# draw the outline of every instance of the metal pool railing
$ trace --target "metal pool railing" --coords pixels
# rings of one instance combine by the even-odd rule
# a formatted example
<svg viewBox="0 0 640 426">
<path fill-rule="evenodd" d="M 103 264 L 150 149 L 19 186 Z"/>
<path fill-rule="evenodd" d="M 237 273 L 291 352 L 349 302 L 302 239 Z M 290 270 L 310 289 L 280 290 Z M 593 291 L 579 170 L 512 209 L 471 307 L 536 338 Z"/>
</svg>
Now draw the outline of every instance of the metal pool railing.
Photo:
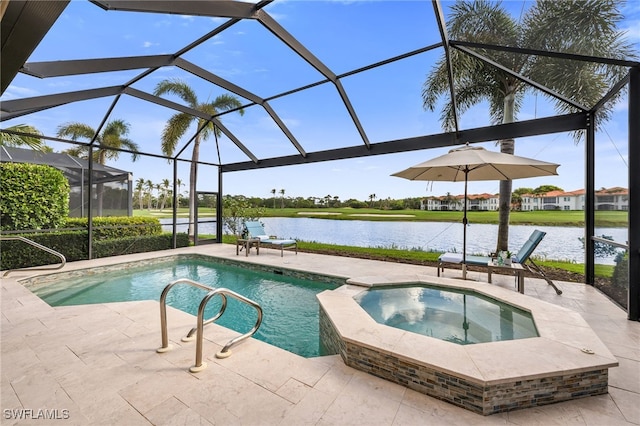
<svg viewBox="0 0 640 426">
<path fill-rule="evenodd" d="M 5 237 L 0 237 L 0 241 L 11 240 L 19 240 L 40 249 L 45 251 L 57 257 L 61 260 L 61 264 L 54 267 L 33 268 L 25 269 L 30 271 L 41 270 L 55 270 L 60 269 L 65 266 L 66 262 L 66 258 L 63 254 L 29 239 L 21 236 L 3 236 Z M 11 269 L 4 272 L 3 276 L 7 276 L 11 272 L 18 270 L 19 269 Z"/>
<path fill-rule="evenodd" d="M 227 296 L 232 297 L 255 308 L 257 312 L 257 319 L 253 328 L 248 332 L 230 340 L 223 348 L 220 352 L 216 353 L 216 357 L 221 358 L 225 358 L 231 355 L 230 347 L 254 335 L 260 327 L 262 321 L 263 313 L 262 309 L 259 304 L 237 293 L 225 288 L 213 288 L 189 279 L 179 279 L 168 284 L 164 289 L 160 298 L 161 329 L 162 347 L 156 350 L 160 354 L 171 350 L 172 348 L 168 341 L 168 337 L 166 313 L 166 298 L 170 290 L 177 284 L 184 284 L 210 291 L 202 298 L 198 309 L 197 322 L 197 326 L 189 331 L 183 341 L 190 341 L 195 331 L 196 333 L 196 350 L 195 365 L 188 369 L 194 373 L 204 370 L 208 365 L 202 362 L 203 336 L 204 325 L 212 323 L 223 315 L 227 306 Z M 208 320 L 204 321 L 204 311 L 209 301 L 218 294 L 222 299 L 222 304 L 218 313 Z"/>
</svg>

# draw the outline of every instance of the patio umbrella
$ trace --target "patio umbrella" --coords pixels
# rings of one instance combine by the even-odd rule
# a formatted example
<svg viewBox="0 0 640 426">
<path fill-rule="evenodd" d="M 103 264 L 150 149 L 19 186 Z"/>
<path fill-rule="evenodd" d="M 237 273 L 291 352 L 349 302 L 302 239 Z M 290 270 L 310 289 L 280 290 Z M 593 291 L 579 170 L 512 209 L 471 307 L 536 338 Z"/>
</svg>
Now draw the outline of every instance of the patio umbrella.
<svg viewBox="0 0 640 426">
<path fill-rule="evenodd" d="M 463 235 L 463 257 L 462 262 L 463 276 L 466 280 L 466 236 L 467 214 L 467 181 L 496 180 L 509 180 L 532 177 L 557 175 L 557 169 L 560 165 L 500 152 L 489 151 L 481 147 L 474 147 L 467 144 L 463 147 L 450 150 L 447 154 L 437 157 L 391 175 L 411 180 L 464 182 Z"/>
</svg>

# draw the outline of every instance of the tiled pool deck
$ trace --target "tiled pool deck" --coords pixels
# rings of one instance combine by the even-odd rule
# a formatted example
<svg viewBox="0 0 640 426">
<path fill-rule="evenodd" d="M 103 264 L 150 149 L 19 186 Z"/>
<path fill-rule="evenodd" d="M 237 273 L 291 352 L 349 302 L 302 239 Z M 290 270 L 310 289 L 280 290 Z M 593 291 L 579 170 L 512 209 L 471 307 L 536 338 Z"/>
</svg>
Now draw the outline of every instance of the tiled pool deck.
<svg viewBox="0 0 640 426">
<path fill-rule="evenodd" d="M 15 272 L 2 279 L 1 306 L 1 424 L 99 424 L 146 425 L 150 424 L 331 425 L 437 425 L 474 424 L 609 425 L 640 424 L 640 323 L 628 321 L 624 312 L 598 291 L 587 285 L 559 282 L 563 293 L 560 297 L 544 281 L 527 278 L 525 294 L 579 312 L 620 364 L 609 370 L 609 394 L 543 406 L 483 416 L 345 366 L 339 356 L 306 359 L 255 340 L 240 343 L 230 358 L 216 359 L 214 355 L 234 333 L 216 326 L 208 326 L 205 336 L 204 358 L 209 368 L 193 375 L 187 370 L 194 362 L 194 343 L 181 343 L 179 339 L 194 323 L 194 318 L 179 311 L 169 309 L 169 336 L 176 349 L 163 355 L 154 352 L 160 345 L 159 307 L 156 301 L 135 302 L 51 308 L 17 282 L 36 272 Z M 346 278 L 363 276 L 436 275 L 435 268 L 321 255 L 285 253 L 283 258 L 277 250 L 261 250 L 260 256 L 236 256 L 234 245 L 210 245 L 177 250 L 71 263 L 64 267 L 65 271 L 179 253 L 198 253 L 281 268 L 296 269 Z M 492 285 L 513 289 L 514 277 L 495 276 Z M 528 363 L 545 362 L 544 358 L 532 353 Z M 472 273 L 470 278 L 486 282 L 486 274 Z"/>
</svg>

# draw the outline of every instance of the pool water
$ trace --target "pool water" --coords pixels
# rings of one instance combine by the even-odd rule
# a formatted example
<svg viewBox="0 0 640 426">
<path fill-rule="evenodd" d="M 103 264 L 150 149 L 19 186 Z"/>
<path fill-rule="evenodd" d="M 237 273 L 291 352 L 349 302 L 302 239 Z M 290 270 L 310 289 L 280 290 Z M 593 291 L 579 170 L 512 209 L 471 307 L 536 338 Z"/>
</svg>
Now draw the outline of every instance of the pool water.
<svg viewBox="0 0 640 426">
<path fill-rule="evenodd" d="M 159 300 L 162 291 L 167 284 L 181 278 L 187 278 L 209 286 L 227 288 L 259 303 L 263 310 L 263 321 L 258 331 L 253 337 L 305 357 L 324 355 L 320 346 L 319 331 L 319 310 L 316 294 L 328 289 L 336 289 L 336 285 L 305 280 L 227 265 L 200 259 L 178 259 L 147 266 L 135 267 L 65 279 L 40 287 L 34 286 L 31 290 L 51 306 L 59 306 L 143 300 Z M 215 323 L 242 333 L 249 331 L 255 324 L 257 317 L 255 309 L 232 298 L 228 298 L 228 304 L 224 315 Z M 207 291 L 179 283 L 172 288 L 167 297 L 168 305 L 197 316 L 198 305 Z M 220 297 L 214 297 L 209 303 L 205 312 L 205 319 L 213 316 L 220 309 Z"/>
<path fill-rule="evenodd" d="M 476 292 L 426 286 L 396 287 L 379 287 L 361 293 L 354 298 L 370 316 L 379 323 L 462 345 L 537 337 L 539 337 L 531 313 L 511 305 L 480 294 Z"/>
</svg>

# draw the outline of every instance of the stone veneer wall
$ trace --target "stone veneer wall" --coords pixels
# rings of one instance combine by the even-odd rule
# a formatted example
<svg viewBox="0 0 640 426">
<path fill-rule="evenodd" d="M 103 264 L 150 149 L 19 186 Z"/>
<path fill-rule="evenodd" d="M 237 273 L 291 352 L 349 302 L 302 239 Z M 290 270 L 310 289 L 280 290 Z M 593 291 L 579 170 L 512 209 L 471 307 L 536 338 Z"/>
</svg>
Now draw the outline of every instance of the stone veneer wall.
<svg viewBox="0 0 640 426">
<path fill-rule="evenodd" d="M 340 354 L 345 364 L 428 395 L 451 403 L 480 414 L 486 415 L 523 408 L 538 406 L 583 397 L 603 394 L 607 394 L 608 369 L 602 369 L 558 376 L 522 380 L 492 385 L 476 383 L 454 375 L 437 371 L 431 367 L 427 366 L 351 342 L 344 342 L 321 306 L 320 311 L 320 333 L 322 344 L 334 352 Z"/>
</svg>

